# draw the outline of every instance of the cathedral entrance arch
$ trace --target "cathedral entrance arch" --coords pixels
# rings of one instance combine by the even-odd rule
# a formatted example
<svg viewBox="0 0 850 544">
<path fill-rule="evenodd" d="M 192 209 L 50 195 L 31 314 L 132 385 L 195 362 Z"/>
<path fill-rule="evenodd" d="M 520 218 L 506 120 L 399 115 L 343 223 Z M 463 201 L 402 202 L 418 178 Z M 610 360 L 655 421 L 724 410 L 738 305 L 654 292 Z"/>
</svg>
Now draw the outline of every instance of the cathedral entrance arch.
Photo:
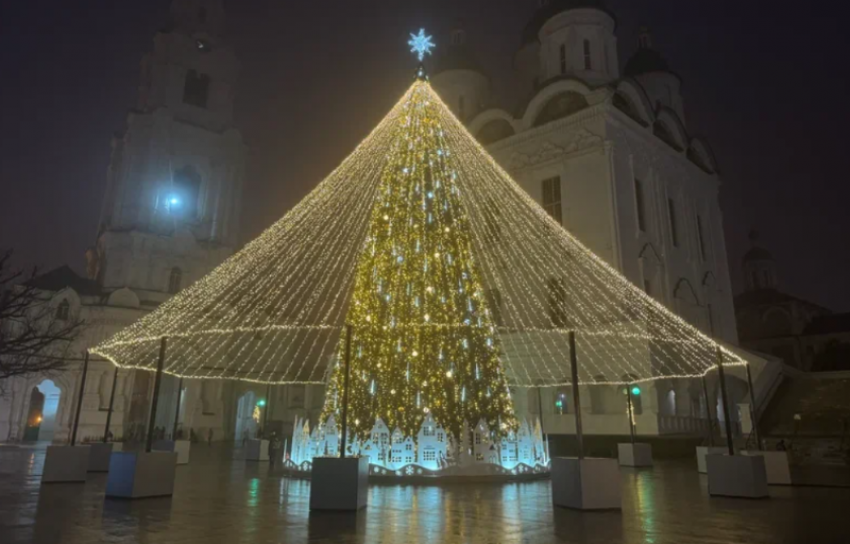
<svg viewBox="0 0 850 544">
<path fill-rule="evenodd" d="M 45 380 L 33 388 L 30 396 L 29 407 L 24 435 L 24 441 L 53 441 L 57 423 L 57 416 L 61 395 L 61 389 L 51 380 Z"/>
</svg>

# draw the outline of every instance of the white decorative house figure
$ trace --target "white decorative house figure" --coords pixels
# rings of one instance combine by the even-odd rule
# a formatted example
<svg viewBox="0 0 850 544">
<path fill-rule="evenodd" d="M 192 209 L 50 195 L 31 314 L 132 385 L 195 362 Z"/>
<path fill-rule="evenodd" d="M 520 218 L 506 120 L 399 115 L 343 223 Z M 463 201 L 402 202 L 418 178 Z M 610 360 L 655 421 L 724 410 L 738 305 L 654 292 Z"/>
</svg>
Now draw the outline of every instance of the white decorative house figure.
<svg viewBox="0 0 850 544">
<path fill-rule="evenodd" d="M 378 465 L 383 466 L 383 463 L 380 457 L 381 448 L 374 443 L 371 439 L 367 439 L 360 449 L 360 455 L 369 458 L 369 463 L 373 465 Z"/>
<path fill-rule="evenodd" d="M 491 441 L 489 428 L 485 420 L 481 419 L 473 430 L 473 455 L 476 463 L 497 462 L 490 460 Z"/>
<path fill-rule="evenodd" d="M 527 419 L 523 419 L 520 424 L 517 434 L 518 458 L 518 462 L 531 466 L 535 466 L 535 448 L 531 428 Z"/>
<path fill-rule="evenodd" d="M 326 455 L 333 456 L 339 456 L 339 445 L 340 435 L 333 415 L 331 415 L 324 425 L 324 438 Z"/>
<path fill-rule="evenodd" d="M 432 415 L 428 414 L 424 420 L 420 428 L 417 441 L 418 445 L 418 464 L 424 468 L 432 470 L 437 470 L 446 464 L 446 434 L 443 428 L 436 423 Z"/>
<path fill-rule="evenodd" d="M 535 463 L 543 465 L 549 463 L 547 445 L 548 444 L 544 443 L 541 422 L 538 418 L 535 418 L 533 426 L 533 439 L 535 455 Z"/>
<path fill-rule="evenodd" d="M 380 417 L 377 418 L 372 430 L 371 437 L 372 446 L 377 453 L 377 462 L 372 463 L 387 467 L 386 466 L 388 459 L 391 444 L 390 439 L 390 430 Z"/>
<path fill-rule="evenodd" d="M 510 432 L 508 436 L 501 440 L 499 445 L 498 452 L 502 466 L 507 469 L 513 469 L 518 463 L 518 441 L 514 432 Z"/>
<path fill-rule="evenodd" d="M 396 428 L 392 435 L 392 444 L 389 468 L 393 468 L 398 469 L 415 462 L 415 444 L 412 437 L 405 437 L 400 429 Z"/>
</svg>

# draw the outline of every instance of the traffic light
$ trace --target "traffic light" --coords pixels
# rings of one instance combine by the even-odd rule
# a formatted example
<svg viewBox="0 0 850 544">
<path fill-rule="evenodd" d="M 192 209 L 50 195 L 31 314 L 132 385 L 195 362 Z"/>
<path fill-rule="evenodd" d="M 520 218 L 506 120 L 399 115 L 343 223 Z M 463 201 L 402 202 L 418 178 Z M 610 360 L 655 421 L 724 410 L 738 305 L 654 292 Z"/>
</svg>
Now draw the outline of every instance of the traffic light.
<svg viewBox="0 0 850 544">
<path fill-rule="evenodd" d="M 641 392 L 641 391 L 640 387 L 636 386 L 633 386 L 631 390 L 632 395 L 635 396 L 640 396 Z"/>
<path fill-rule="evenodd" d="M 266 403 L 265 399 L 261 399 L 257 402 L 257 406 L 262 407 L 263 407 L 267 404 Z"/>
</svg>

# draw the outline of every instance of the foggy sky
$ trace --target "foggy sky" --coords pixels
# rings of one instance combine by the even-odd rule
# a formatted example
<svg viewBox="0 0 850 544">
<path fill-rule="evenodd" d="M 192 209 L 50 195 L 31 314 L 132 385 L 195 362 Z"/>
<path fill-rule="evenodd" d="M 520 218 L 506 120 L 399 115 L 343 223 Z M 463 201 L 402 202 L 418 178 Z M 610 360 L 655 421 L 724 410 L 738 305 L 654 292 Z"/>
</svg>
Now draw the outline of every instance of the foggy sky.
<svg viewBox="0 0 850 544">
<path fill-rule="evenodd" d="M 636 48 L 638 26 L 649 25 L 655 46 L 682 78 L 688 130 L 707 139 L 717 156 L 723 183 L 721 198 L 731 275 L 737 292 L 741 287 L 740 261 L 749 244 L 746 233 L 754 226 L 761 232 L 761 243 L 777 257 L 782 289 L 839 311 L 850 311 L 850 293 L 844 279 L 850 266 L 847 169 L 850 78 L 846 74 L 848 46 L 840 27 L 850 8 L 830 9 L 797 3 L 792 11 L 775 4 L 730 1 L 608 0 L 609 7 L 617 16 L 621 69 Z M 298 2 L 287 0 L 229 0 L 229 37 L 243 65 L 236 107 L 237 124 L 251 150 L 251 165 L 245 189 L 241 240 L 247 242 L 280 217 L 330 172 L 383 117 L 410 83 L 415 63 L 405 47 L 409 32 L 424 27 L 438 36 L 459 19 L 464 21 L 469 42 L 490 75 L 498 104 L 513 111 L 518 96 L 511 80 L 512 57 L 537 0 L 398 0 Z M 46 270 L 65 263 L 83 273 L 85 248 L 94 243 L 113 133 L 123 130 L 127 110 L 136 104 L 141 56 L 151 48 L 153 33 L 167 22 L 168 0 L 31 0 L 2 3 L 0 20 L 0 247 L 14 247 L 21 265 L 38 264 Z"/>
</svg>

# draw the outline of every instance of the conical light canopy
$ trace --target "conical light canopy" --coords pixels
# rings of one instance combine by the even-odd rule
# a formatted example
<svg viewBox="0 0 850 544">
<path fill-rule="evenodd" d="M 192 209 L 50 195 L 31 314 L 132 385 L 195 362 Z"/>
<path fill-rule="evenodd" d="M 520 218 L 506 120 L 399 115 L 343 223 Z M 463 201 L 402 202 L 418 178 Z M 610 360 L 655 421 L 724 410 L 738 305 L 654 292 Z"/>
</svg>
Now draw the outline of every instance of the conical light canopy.
<svg viewBox="0 0 850 544">
<path fill-rule="evenodd" d="M 161 337 L 169 337 L 165 372 L 182 377 L 234 379 L 275 383 L 325 383 L 340 352 L 338 347 L 351 304 L 359 264 L 370 247 L 370 225 L 388 169 L 395 168 L 399 144 L 417 129 L 413 109 L 427 103 L 441 142 L 443 182 L 455 193 L 465 218 L 463 225 L 470 244 L 468 253 L 480 282 L 475 308 L 494 329 L 499 359 L 508 383 L 517 386 L 552 386 L 570 383 L 569 332 L 575 332 L 580 383 L 629 383 L 668 377 L 686 377 L 706 374 L 722 356 L 724 364 L 744 364 L 738 356 L 723 348 L 644 293 L 564 230 L 509 177 L 465 129 L 426 81 L 416 81 L 387 116 L 335 171 L 285 216 L 222 265 L 142 319 L 91 350 L 123 368 L 156 369 Z M 461 323 L 433 323 L 441 327 L 469 326 Z M 421 294 L 408 293 L 411 303 Z"/>
</svg>

